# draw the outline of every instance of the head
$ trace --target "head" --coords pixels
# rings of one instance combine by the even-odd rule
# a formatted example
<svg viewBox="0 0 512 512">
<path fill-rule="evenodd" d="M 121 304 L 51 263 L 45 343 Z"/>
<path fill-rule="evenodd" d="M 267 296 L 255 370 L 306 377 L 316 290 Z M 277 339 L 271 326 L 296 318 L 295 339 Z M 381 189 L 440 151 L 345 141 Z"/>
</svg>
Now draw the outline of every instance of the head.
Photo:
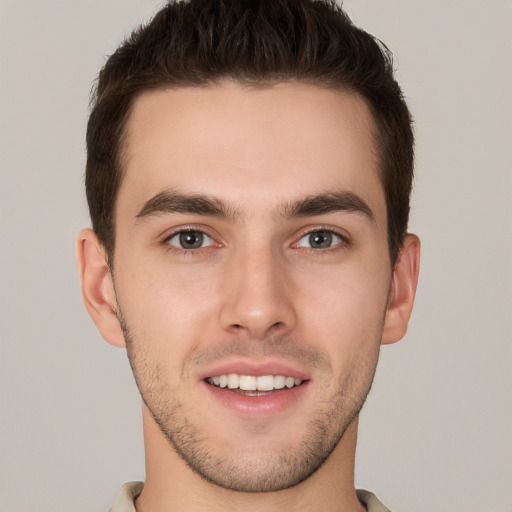
<svg viewBox="0 0 512 512">
<path fill-rule="evenodd" d="M 353 26 L 344 13 L 332 3 L 301 0 L 194 0 L 168 4 L 149 25 L 133 34 L 108 61 L 101 73 L 88 129 L 87 193 L 94 227 L 80 236 L 79 258 L 85 303 L 105 340 L 126 348 L 144 403 L 146 439 L 159 468 L 168 458 L 188 476 L 186 468 L 223 488 L 241 491 L 277 491 L 297 485 L 334 461 L 345 466 L 343 442 L 354 447 L 358 413 L 371 386 L 381 343 L 391 343 L 403 337 L 412 308 L 418 268 L 418 240 L 406 231 L 412 172 L 412 138 L 409 113 L 393 76 L 388 55 L 372 37 Z"/>
<path fill-rule="evenodd" d="M 227 79 L 255 87 L 268 87 L 281 82 L 300 82 L 338 91 L 356 92 L 369 106 L 375 125 L 375 142 L 379 158 L 379 174 L 385 195 L 388 220 L 388 241 L 391 265 L 396 261 L 407 228 L 413 171 L 413 139 L 410 114 L 399 87 L 393 76 L 392 58 L 385 46 L 374 37 L 353 25 L 348 17 L 334 2 L 302 0 L 265 0 L 258 2 L 243 0 L 193 1 L 169 2 L 148 25 L 137 29 L 108 60 L 100 74 L 92 105 L 87 134 L 86 192 L 94 230 L 106 249 L 111 263 L 115 249 L 115 207 L 118 191 L 123 179 L 123 155 L 125 130 L 134 102 L 144 91 L 185 87 L 206 87 Z"/>
</svg>

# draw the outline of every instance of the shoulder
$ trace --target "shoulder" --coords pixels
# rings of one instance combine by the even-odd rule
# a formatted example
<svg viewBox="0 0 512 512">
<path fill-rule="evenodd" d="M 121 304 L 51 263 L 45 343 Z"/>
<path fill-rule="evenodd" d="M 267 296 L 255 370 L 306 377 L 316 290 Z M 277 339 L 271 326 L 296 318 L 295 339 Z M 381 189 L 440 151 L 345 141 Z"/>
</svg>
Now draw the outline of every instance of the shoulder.
<svg viewBox="0 0 512 512">
<path fill-rule="evenodd" d="M 139 496 L 142 491 L 143 487 L 143 482 L 128 482 L 123 485 L 120 490 L 116 500 L 113 506 L 108 512 L 136 512 L 134 501 Z"/>
<path fill-rule="evenodd" d="M 356 490 L 356 493 L 359 500 L 367 509 L 368 512 L 391 512 L 385 505 L 381 503 L 377 497 L 372 493 L 368 491 L 364 490 Z"/>
</svg>

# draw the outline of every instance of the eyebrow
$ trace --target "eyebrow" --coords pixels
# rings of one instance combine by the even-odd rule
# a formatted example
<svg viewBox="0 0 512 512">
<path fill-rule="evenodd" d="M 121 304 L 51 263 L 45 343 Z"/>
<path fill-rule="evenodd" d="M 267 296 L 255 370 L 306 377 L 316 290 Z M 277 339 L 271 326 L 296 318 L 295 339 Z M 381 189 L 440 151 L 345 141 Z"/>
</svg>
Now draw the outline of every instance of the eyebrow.
<svg viewBox="0 0 512 512">
<path fill-rule="evenodd" d="M 319 215 L 338 212 L 349 212 L 360 213 L 367 217 L 369 220 L 374 221 L 375 217 L 373 212 L 369 205 L 359 196 L 354 193 L 345 191 L 339 192 L 332 192 L 310 196 L 295 202 L 288 203 L 279 208 L 277 215 L 286 218 L 293 218 Z"/>
<path fill-rule="evenodd" d="M 152 216 L 176 213 L 195 214 L 199 215 L 217 217 L 237 222 L 242 218 L 242 210 L 227 205 L 219 199 L 205 195 L 180 193 L 172 190 L 167 190 L 159 193 L 147 201 L 136 216 L 136 221 L 138 222 Z M 349 212 L 360 213 L 373 221 L 375 217 L 370 207 L 360 196 L 348 191 L 341 191 L 309 196 L 297 201 L 292 201 L 280 206 L 273 220 L 306 217 L 338 212 Z"/>
<path fill-rule="evenodd" d="M 236 221 L 240 216 L 240 212 L 233 208 L 227 206 L 223 202 L 216 198 L 198 194 L 185 194 L 167 190 L 159 193 L 147 201 L 136 216 L 136 222 L 149 217 L 173 213 L 185 213 L 224 218 L 230 220 Z"/>
</svg>

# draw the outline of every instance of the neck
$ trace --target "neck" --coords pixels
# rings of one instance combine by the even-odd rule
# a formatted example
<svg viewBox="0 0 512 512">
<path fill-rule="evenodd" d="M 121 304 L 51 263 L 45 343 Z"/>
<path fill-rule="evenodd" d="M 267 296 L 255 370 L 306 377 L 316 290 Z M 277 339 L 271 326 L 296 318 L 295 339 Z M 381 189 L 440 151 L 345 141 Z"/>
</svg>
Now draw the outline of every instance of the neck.
<svg viewBox="0 0 512 512">
<path fill-rule="evenodd" d="M 338 511 L 351 512 L 362 512 L 364 508 L 357 499 L 354 487 L 354 467 L 358 420 L 357 416 L 349 426 L 340 442 L 323 465 L 305 481 L 291 488 L 275 492 L 249 493 L 233 491 L 219 487 L 205 480 L 191 469 L 173 449 L 154 421 L 147 409 L 143 407 L 144 436 L 146 457 L 146 480 L 143 491 L 136 502 L 137 512 L 192 512 L 208 510 L 212 512 L 222 511 L 267 512 L 276 512 L 286 510 L 317 511 L 320 502 L 324 512 Z"/>
</svg>

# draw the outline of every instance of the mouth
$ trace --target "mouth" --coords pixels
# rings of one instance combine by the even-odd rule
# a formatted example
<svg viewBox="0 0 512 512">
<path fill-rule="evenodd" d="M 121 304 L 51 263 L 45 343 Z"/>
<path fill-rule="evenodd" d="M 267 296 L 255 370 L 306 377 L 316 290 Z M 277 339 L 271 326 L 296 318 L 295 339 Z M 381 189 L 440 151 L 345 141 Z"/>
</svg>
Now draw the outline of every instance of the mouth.
<svg viewBox="0 0 512 512">
<path fill-rule="evenodd" d="M 226 389 L 243 394 L 247 396 L 264 396 L 280 390 L 288 390 L 302 385 L 305 381 L 294 377 L 282 375 L 247 375 L 232 373 L 227 374 L 223 374 L 206 378 L 205 381 L 209 384 L 217 388 Z"/>
<path fill-rule="evenodd" d="M 302 369 L 277 361 L 251 361 L 238 359 L 224 362 L 207 370 L 199 377 L 208 397 L 224 411 L 229 411 L 241 417 L 257 419 L 270 418 L 295 410 L 303 400 L 310 396 L 312 377 Z"/>
</svg>

